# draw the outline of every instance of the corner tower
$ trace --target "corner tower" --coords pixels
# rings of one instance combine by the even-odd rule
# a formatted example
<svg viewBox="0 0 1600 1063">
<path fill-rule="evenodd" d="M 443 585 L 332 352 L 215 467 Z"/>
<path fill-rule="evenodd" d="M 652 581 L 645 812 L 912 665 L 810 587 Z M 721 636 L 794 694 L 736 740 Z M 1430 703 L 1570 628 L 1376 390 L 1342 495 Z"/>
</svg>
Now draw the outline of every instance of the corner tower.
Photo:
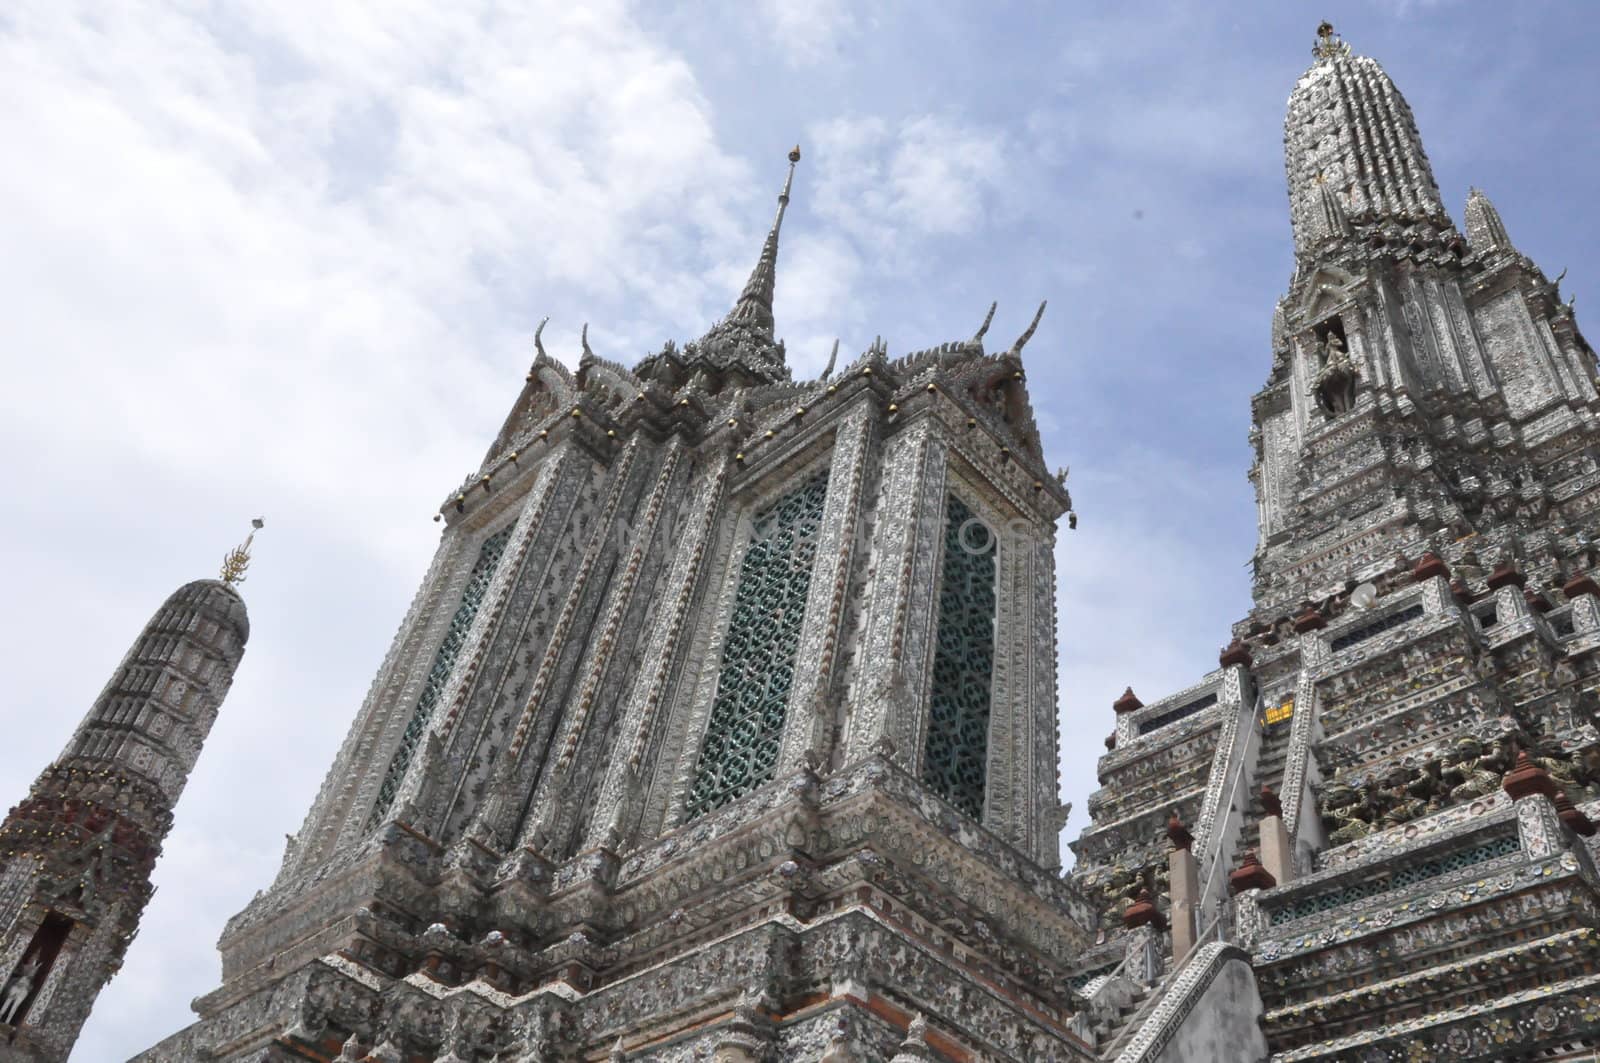
<svg viewBox="0 0 1600 1063">
<path fill-rule="evenodd" d="M 1464 576 L 1486 579 L 1493 563 L 1510 560 L 1546 585 L 1584 552 L 1577 530 L 1597 500 L 1574 476 L 1593 465 L 1587 441 L 1597 427 L 1593 356 L 1549 277 L 1516 250 L 1489 200 L 1474 189 L 1467 205 L 1467 238 L 1445 211 L 1412 114 L 1401 93 L 1374 60 L 1353 54 L 1325 22 L 1309 69 L 1290 94 L 1285 125 L 1285 153 L 1296 260 L 1290 286 L 1272 320 L 1273 361 L 1267 384 L 1253 399 L 1252 444 L 1260 529 L 1255 571 L 1255 627 L 1286 626 L 1306 603 L 1333 607 L 1341 593 L 1430 548 L 1442 554 L 1468 554 Z"/>
<path fill-rule="evenodd" d="M 1072 876 L 1097 903 L 1104 942 L 1086 954 L 1076 975 L 1105 1024 L 1104 1058 L 1132 1058 L 1208 1008 L 1196 989 L 1234 955 L 1237 995 L 1210 1016 L 1265 1042 L 1236 1042 L 1237 1058 L 1294 1061 L 1579 1059 L 1600 1046 L 1600 957 L 1592 927 L 1600 899 L 1593 841 L 1600 804 L 1600 589 L 1592 575 L 1600 526 L 1600 427 L 1595 358 L 1552 280 L 1516 248 L 1500 215 L 1480 191 L 1467 197 L 1464 237 L 1445 210 L 1408 105 L 1378 63 L 1352 53 L 1326 23 L 1288 102 L 1284 143 L 1295 269 L 1272 318 L 1269 380 L 1253 398 L 1251 439 L 1259 524 L 1251 612 L 1234 625 L 1215 670 L 1188 687 L 1146 704 L 1129 689 L 1111 705 L 1116 718 Z M 1142 935 L 1168 951 L 1130 978 L 1127 957 Z"/>
<path fill-rule="evenodd" d="M 40 777 L 0 826 L 0 1002 L 0 1035 L 9 1043 L 6 1059 L 65 1061 L 100 990 L 118 970 L 152 892 L 151 873 L 173 821 L 173 811 L 240 663 L 249 632 L 245 605 L 235 586 L 249 560 L 246 547 L 230 554 L 221 580 L 194 581 L 173 593 L 150 620 L 60 756 Z"/>
<path fill-rule="evenodd" d="M 1055 522 L 1071 505 L 1063 480 L 1047 471 L 1028 399 L 1022 354 L 1039 316 L 1009 348 L 987 349 L 988 317 L 973 336 L 894 358 L 881 338 L 836 373 L 794 382 L 773 319 L 780 233 L 800 155 L 796 149 L 755 268 L 729 314 L 683 348 L 671 342 L 630 369 L 583 346 L 574 372 L 547 355 L 536 331 L 534 364 L 488 457 L 442 505 L 440 551 L 275 882 L 223 931 L 223 985 L 195 1003 L 201 1019 L 141 1059 L 489 1060 L 878 1059 L 936 1044 L 945 1058 L 1086 1059 L 1064 970 L 1087 938 L 1088 906 L 1059 878 L 1054 587 Z"/>
</svg>

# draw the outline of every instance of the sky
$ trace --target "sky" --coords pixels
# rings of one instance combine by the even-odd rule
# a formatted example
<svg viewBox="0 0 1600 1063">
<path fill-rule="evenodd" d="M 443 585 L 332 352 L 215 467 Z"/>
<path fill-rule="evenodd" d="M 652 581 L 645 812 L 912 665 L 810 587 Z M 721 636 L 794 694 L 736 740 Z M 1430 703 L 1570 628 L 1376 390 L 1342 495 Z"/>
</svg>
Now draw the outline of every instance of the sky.
<svg viewBox="0 0 1600 1063">
<path fill-rule="evenodd" d="M 1515 241 L 1585 307 L 1600 306 L 1600 223 L 1594 210 L 1600 34 L 1591 4 L 1577 2 L 935 3 L 777 0 L 689 5 L 586 3 L 7 0 L 0 21 L 0 526 L 0 662 L 1 806 L 16 801 L 63 745 L 148 617 L 177 585 L 210 575 L 257 515 L 266 518 L 246 584 L 253 638 L 181 804 L 140 934 L 85 1030 L 73 1060 L 122 1060 L 192 1020 L 188 1001 L 219 983 L 215 942 L 225 920 L 272 880 L 438 542 L 433 511 L 479 460 L 520 388 L 541 317 L 548 350 L 574 364 L 583 323 L 597 354 L 630 364 L 670 339 L 693 339 L 728 308 L 755 259 L 794 142 L 803 150 L 780 256 L 775 314 L 797 376 L 819 372 L 835 336 L 849 356 L 883 335 L 892 356 L 971 334 L 996 298 L 995 344 L 1006 344 L 1050 300 L 1025 360 L 1050 467 L 1067 466 L 1080 523 L 1058 546 L 1063 785 L 1078 831 L 1115 697 L 1129 684 L 1148 702 L 1209 672 L 1247 602 L 1255 510 L 1246 473 L 1249 397 L 1267 377 L 1271 312 L 1293 269 L 1281 148 L 1283 107 L 1323 16 L 1387 69 L 1411 103 L 1444 196 L 1457 221 L 1470 183 L 1492 195 Z"/>
</svg>

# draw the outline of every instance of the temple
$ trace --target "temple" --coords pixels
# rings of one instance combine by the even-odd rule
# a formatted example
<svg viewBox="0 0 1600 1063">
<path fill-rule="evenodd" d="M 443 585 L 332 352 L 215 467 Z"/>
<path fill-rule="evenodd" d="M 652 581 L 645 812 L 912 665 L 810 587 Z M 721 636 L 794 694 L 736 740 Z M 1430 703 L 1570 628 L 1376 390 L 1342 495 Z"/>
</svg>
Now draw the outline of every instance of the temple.
<svg viewBox="0 0 1600 1063">
<path fill-rule="evenodd" d="M 1411 109 L 1376 61 L 1353 53 L 1324 23 L 1309 68 L 1291 92 L 1284 136 L 1295 262 L 1289 287 L 1272 316 L 1269 377 L 1250 405 L 1259 529 L 1251 612 L 1237 623 L 1213 673 L 1147 704 L 1130 688 L 1118 699 L 1087 827 L 1074 843 L 1073 882 L 1094 898 L 1101 942 L 1075 975 L 1100 1025 L 1103 1058 L 1154 1059 L 1146 1046 L 1183 1029 L 1182 1002 L 1199 984 L 1247 963 L 1253 987 L 1240 978 L 1234 1007 L 1259 1007 L 1266 1044 L 1234 1057 L 1333 1061 L 1590 1059 L 1600 1041 L 1600 967 L 1592 838 L 1600 760 L 1595 724 L 1600 592 L 1592 578 L 1600 481 L 1595 358 L 1553 282 L 1516 248 L 1490 199 L 1473 190 L 1461 232 L 1444 209 Z"/>
<path fill-rule="evenodd" d="M 667 345 L 631 368 L 593 352 L 585 333 L 574 371 L 548 355 L 536 331 L 534 363 L 481 467 L 443 500 L 439 551 L 275 881 L 223 930 L 221 986 L 196 1001 L 200 1021 L 144 1053 L 140 1060 L 681 1060 L 1094 1059 L 1076 1014 L 1070 971 L 1094 940 L 1092 906 L 1061 873 L 1054 586 L 1056 522 L 1072 505 L 1062 477 L 1048 471 L 1029 401 L 1023 355 L 1044 307 L 1010 346 L 986 346 L 993 306 L 971 336 L 892 358 L 884 340 L 815 380 L 794 381 L 773 317 L 781 230 L 801 154 L 796 148 L 755 267 L 729 313 L 693 342 Z"/>
<path fill-rule="evenodd" d="M 1593 852 L 1600 809 L 1600 587 L 1594 580 L 1600 453 L 1596 360 L 1554 282 L 1517 249 L 1493 204 L 1473 190 L 1459 229 L 1445 208 L 1412 113 L 1388 75 L 1324 25 L 1288 104 L 1284 142 L 1295 269 L 1271 319 L 1268 380 L 1250 402 L 1259 533 L 1251 609 L 1226 636 L 1216 670 L 1156 699 L 1123 690 L 1070 870 L 1061 863 L 1055 593 L 1058 522 L 1076 523 L 1064 473 L 1051 473 L 1031 408 L 1024 352 L 1045 307 L 1009 347 L 986 343 L 994 306 L 971 336 L 892 358 L 885 339 L 813 380 L 795 380 L 774 320 L 781 229 L 801 155 L 795 150 L 753 272 L 729 313 L 698 338 L 624 366 L 581 344 L 574 371 L 546 353 L 539 328 L 532 365 L 480 467 L 442 500 L 437 554 L 275 880 L 223 928 L 221 984 L 194 1002 L 197 1021 L 136 1057 L 145 1063 L 576 1063 L 580 1061 L 869 1063 L 1580 1060 L 1600 1048 L 1600 881 Z M 65 754 L 0 828 L 1 1021 L 23 1059 L 60 1060 L 133 932 L 171 807 L 244 647 L 244 607 L 227 582 L 187 586 L 158 615 Z"/>
</svg>

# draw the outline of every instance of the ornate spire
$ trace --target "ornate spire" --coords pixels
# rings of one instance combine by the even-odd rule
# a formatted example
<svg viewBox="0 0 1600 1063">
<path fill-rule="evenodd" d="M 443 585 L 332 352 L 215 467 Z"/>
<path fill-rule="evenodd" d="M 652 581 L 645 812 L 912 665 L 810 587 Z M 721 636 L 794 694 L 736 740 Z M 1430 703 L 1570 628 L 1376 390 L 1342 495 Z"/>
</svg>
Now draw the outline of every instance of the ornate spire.
<svg viewBox="0 0 1600 1063">
<path fill-rule="evenodd" d="M 780 195 L 777 212 L 754 270 L 730 313 L 715 325 L 698 342 L 686 346 L 685 361 L 695 361 L 718 370 L 737 368 L 759 380 L 768 381 L 787 379 L 790 374 L 784 362 L 784 348 L 774 337 L 773 305 L 779 234 L 790 195 L 796 165 L 800 158 L 800 150 L 797 146 L 789 152 L 789 169 Z"/>
<path fill-rule="evenodd" d="M 244 582 L 251 558 L 250 550 L 255 532 L 264 526 L 263 518 L 252 519 L 252 529 L 243 543 L 225 555 L 219 577 L 225 584 L 234 585 Z"/>
<path fill-rule="evenodd" d="M 778 207 L 774 221 L 764 243 L 759 259 L 733 310 L 729 316 L 730 320 L 747 321 L 769 332 L 774 328 L 773 305 L 779 235 L 784 215 L 789 201 L 796 166 L 801 157 L 800 149 L 797 144 L 788 155 L 790 164 L 783 188 L 778 198 Z"/>
<path fill-rule="evenodd" d="M 1285 158 L 1297 254 L 1304 258 L 1325 238 L 1329 198 L 1333 198 L 1356 230 L 1364 236 L 1368 226 L 1395 223 L 1406 226 L 1424 223 L 1443 230 L 1451 227 L 1411 110 L 1395 85 L 1375 59 L 1353 53 L 1334 33 L 1331 24 L 1322 23 L 1314 51 L 1315 62 L 1299 80 L 1289 99 L 1285 124 Z"/>
<path fill-rule="evenodd" d="M 0 823 L 0 880 L 7 884 L 10 921 L 0 929 L 1 1021 L 7 1026 L 5 1059 L 59 1060 L 67 1057 L 100 990 L 120 967 L 154 889 L 150 876 L 173 823 L 173 810 L 187 782 L 244 653 L 250 629 L 244 601 L 231 587 L 205 578 L 178 588 L 154 613 L 60 755 Z"/>
<path fill-rule="evenodd" d="M 1510 250 L 1513 246 L 1499 213 L 1487 196 L 1474 186 L 1470 189 L 1465 211 L 1465 223 L 1467 238 L 1472 250 L 1481 254 L 1494 249 Z"/>
</svg>

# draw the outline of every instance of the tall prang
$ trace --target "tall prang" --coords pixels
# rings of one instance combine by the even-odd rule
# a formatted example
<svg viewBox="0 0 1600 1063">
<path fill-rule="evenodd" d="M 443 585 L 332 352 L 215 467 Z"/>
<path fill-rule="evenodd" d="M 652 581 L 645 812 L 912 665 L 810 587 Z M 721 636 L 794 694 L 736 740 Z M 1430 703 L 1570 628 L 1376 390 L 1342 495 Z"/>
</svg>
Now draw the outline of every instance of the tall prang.
<svg viewBox="0 0 1600 1063">
<path fill-rule="evenodd" d="M 150 620 L 62 752 L 0 824 L 0 1052 L 5 1059 L 57 1063 L 67 1058 L 98 994 L 119 969 L 153 891 L 151 874 L 173 821 L 173 812 L 240 662 L 250 632 L 245 606 L 235 586 L 248 564 L 248 542 L 227 556 L 222 579 L 195 581 L 174 592 Z"/>
<path fill-rule="evenodd" d="M 1571 563 L 1591 564 L 1579 525 L 1595 503 L 1581 477 L 1594 469 L 1588 450 L 1597 421 L 1593 358 L 1555 284 L 1513 246 L 1494 206 L 1476 189 L 1468 197 L 1464 237 L 1445 211 L 1410 108 L 1376 61 L 1353 53 L 1330 34 L 1290 97 L 1284 140 L 1296 258 L 1294 274 L 1272 320 L 1273 361 L 1267 384 L 1253 399 L 1252 445 L 1260 524 L 1253 621 L 1268 626 L 1292 606 L 1330 602 L 1356 583 L 1383 576 L 1397 557 L 1414 558 L 1427 548 L 1442 553 L 1470 537 L 1463 577 L 1482 580 L 1494 564 L 1513 560 L 1527 576 L 1547 586 Z"/>
<path fill-rule="evenodd" d="M 1600 535 L 1600 428 L 1595 357 L 1553 281 L 1515 247 L 1496 209 L 1479 190 L 1468 195 L 1464 236 L 1446 212 L 1410 108 L 1381 66 L 1346 46 L 1326 23 L 1289 103 L 1284 136 L 1295 269 L 1272 320 L 1268 383 L 1253 397 L 1250 438 L 1259 522 L 1252 605 L 1211 673 L 1189 688 L 1145 705 L 1131 687 L 1119 698 L 1072 878 L 1097 901 L 1102 943 L 1078 965 L 1091 1012 L 1104 1015 L 1103 1058 L 1150 1059 L 1204 1021 L 1258 1024 L 1266 1043 L 1237 1046 L 1239 1060 L 1587 1060 L 1600 1042 L 1600 880 L 1595 870 L 1593 817 L 1600 812 L 1600 613 L 1593 544 Z M 1160 957 L 1130 979 L 1124 942 L 1169 919 Z M 1232 1004 L 1215 988 L 1234 977 Z"/>
<path fill-rule="evenodd" d="M 539 331 L 528 379 L 481 467 L 445 499 L 437 556 L 274 883 L 226 926 L 221 987 L 195 1001 L 200 1021 L 144 1053 L 141 1060 L 715 1060 L 1092 1059 L 1067 972 L 1089 939 L 1090 908 L 1059 874 L 1054 586 L 1055 525 L 1071 497 L 1045 466 L 1020 356 L 1039 318 L 1006 350 L 985 348 L 989 317 L 972 337 L 892 359 L 882 339 L 837 372 L 795 382 L 773 325 L 779 238 L 799 156 L 797 148 L 756 267 L 730 313 L 692 344 L 668 344 L 630 369 L 583 346 L 574 372 L 546 354 Z"/>
</svg>

